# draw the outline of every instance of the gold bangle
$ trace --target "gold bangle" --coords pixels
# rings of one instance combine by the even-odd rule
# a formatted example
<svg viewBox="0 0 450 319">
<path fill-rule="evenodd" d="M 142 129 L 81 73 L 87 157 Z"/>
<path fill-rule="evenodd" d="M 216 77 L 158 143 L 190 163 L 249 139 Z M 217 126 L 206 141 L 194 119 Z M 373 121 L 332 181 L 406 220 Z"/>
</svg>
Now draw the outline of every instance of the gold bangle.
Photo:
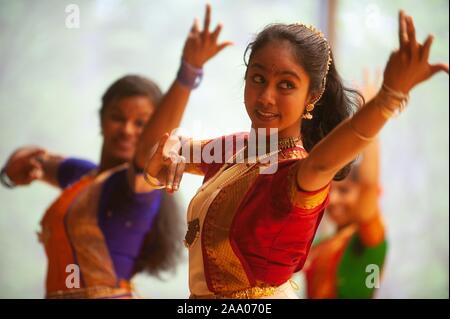
<svg viewBox="0 0 450 319">
<path fill-rule="evenodd" d="M 144 180 L 151 186 L 155 189 L 162 189 L 166 187 L 165 185 L 161 185 L 158 179 L 152 176 L 146 172 L 144 172 Z"/>
<path fill-rule="evenodd" d="M 376 137 L 376 135 L 372 137 L 367 137 L 363 135 L 356 130 L 353 125 L 353 116 L 349 121 L 349 125 L 351 129 L 355 135 L 356 136 L 360 139 L 364 141 L 370 142 L 371 141 Z"/>
</svg>

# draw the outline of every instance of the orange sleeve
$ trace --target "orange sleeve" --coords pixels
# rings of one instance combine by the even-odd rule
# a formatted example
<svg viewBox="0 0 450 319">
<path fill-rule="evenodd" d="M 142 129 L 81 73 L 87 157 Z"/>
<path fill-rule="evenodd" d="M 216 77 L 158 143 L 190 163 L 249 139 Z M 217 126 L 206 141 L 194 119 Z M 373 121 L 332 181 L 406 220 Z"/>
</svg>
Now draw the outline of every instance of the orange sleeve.
<svg viewBox="0 0 450 319">
<path fill-rule="evenodd" d="M 377 245 L 381 243 L 385 238 L 385 230 L 383 220 L 381 215 L 378 211 L 374 217 L 369 220 L 359 224 L 358 232 L 361 239 L 364 245 L 368 247 L 372 247 Z"/>
</svg>

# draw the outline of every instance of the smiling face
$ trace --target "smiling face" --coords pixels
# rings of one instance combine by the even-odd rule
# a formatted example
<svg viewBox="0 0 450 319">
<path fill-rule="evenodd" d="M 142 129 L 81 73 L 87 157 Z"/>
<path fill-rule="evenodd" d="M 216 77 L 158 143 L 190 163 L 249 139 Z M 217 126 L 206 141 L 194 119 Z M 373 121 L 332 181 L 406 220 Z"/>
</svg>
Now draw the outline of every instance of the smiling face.
<svg viewBox="0 0 450 319">
<path fill-rule="evenodd" d="M 133 157 L 135 152 L 137 143 L 145 125 L 153 113 L 155 109 L 153 104 L 147 96 L 130 96 L 118 100 L 107 106 L 101 119 L 101 123 L 103 139 L 103 156 L 106 162 L 118 164 L 130 161 Z"/>
<path fill-rule="evenodd" d="M 252 122 L 252 128 L 278 128 L 278 133 L 280 138 L 285 137 L 300 136 L 300 122 L 305 106 L 310 99 L 308 92 L 309 86 L 309 78 L 302 66 L 298 64 L 292 50 L 291 44 L 285 40 L 277 40 L 269 42 L 253 54 L 249 62 L 246 76 L 245 89 L 245 104 L 247 112 Z"/>
</svg>

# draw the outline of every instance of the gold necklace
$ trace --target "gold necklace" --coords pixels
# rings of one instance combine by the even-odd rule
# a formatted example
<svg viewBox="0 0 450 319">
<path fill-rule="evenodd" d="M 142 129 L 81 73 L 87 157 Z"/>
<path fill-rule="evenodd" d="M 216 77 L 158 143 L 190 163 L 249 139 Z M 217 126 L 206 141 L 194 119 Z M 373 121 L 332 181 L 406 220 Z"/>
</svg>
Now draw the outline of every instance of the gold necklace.
<svg viewBox="0 0 450 319">
<path fill-rule="evenodd" d="M 289 137 L 285 138 L 279 139 L 278 144 L 278 148 L 281 150 L 298 146 L 299 142 L 301 141 L 301 137 Z"/>
</svg>

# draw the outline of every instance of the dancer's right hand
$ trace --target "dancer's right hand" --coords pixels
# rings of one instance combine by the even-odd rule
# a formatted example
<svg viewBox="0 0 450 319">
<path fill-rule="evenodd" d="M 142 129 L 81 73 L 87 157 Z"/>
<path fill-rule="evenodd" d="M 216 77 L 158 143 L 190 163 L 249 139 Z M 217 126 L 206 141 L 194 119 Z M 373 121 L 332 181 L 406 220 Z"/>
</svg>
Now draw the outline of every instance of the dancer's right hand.
<svg viewBox="0 0 450 319">
<path fill-rule="evenodd" d="M 150 158 L 145 168 L 144 172 L 147 181 L 152 181 L 157 178 L 159 185 L 163 185 L 167 192 L 172 193 L 178 190 L 185 168 L 186 159 L 178 153 L 181 144 L 173 145 L 170 150 L 164 147 L 169 139 L 169 134 L 166 132 L 160 140 L 156 150 Z M 152 184 L 155 184 L 151 182 L 152 186 L 157 186 Z"/>
<path fill-rule="evenodd" d="M 398 92 L 408 94 L 412 88 L 428 79 L 437 73 L 441 71 L 449 73 L 449 65 L 442 63 L 432 64 L 428 61 L 433 38 L 432 34 L 428 36 L 424 43 L 421 43 L 416 40 L 416 31 L 412 17 L 407 15 L 401 10 L 399 13 L 399 49 L 393 52 L 390 57 L 385 68 L 383 83 L 388 87 Z"/>
<path fill-rule="evenodd" d="M 40 148 L 34 147 L 24 147 L 19 149 L 11 155 L 5 167 L 7 176 L 17 185 L 26 185 L 30 184 L 33 180 L 39 179 L 43 177 L 43 169 L 42 164 L 40 160 L 46 153 L 46 151 Z"/>
<path fill-rule="evenodd" d="M 210 32 L 209 28 L 211 16 L 211 6 L 207 3 L 203 26 L 203 30 L 200 30 L 198 19 L 195 19 L 183 49 L 183 60 L 197 68 L 202 68 L 203 64 L 205 63 L 226 47 L 233 43 L 229 41 L 225 41 L 221 43 L 218 43 L 218 38 L 222 28 L 221 24 L 217 25 L 214 31 Z"/>
</svg>

